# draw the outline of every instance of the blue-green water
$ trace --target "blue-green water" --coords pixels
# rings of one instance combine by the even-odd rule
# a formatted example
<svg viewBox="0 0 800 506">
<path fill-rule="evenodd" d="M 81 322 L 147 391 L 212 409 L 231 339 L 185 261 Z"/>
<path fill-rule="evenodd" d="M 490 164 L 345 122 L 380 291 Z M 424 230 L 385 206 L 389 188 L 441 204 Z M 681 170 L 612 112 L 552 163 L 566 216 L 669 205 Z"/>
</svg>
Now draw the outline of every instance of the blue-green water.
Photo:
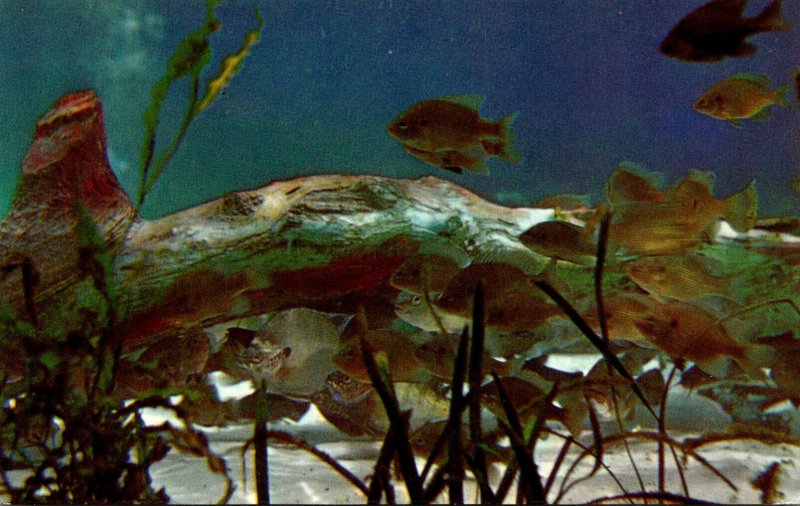
<svg viewBox="0 0 800 506">
<path fill-rule="evenodd" d="M 414 178 L 431 173 L 458 182 L 496 201 L 499 193 L 522 205 L 552 193 L 590 193 L 598 203 L 605 179 L 621 160 L 631 160 L 676 179 L 691 167 L 717 173 L 716 194 L 729 195 L 756 177 L 762 215 L 799 214 L 800 198 L 788 185 L 800 167 L 800 114 L 792 86 L 787 94 L 793 109 L 774 108 L 770 121 L 746 121 L 740 129 L 692 110 L 691 103 L 712 84 L 742 70 L 770 76 L 774 88 L 788 80 L 800 61 L 800 3 L 784 1 L 783 13 L 793 30 L 755 35 L 749 39 L 760 47 L 754 55 L 710 64 L 688 64 L 659 54 L 658 44 L 680 18 L 705 2 L 701 0 L 449 1 L 355 0 L 257 1 L 266 18 L 262 38 L 219 101 L 199 116 L 169 168 L 150 196 L 143 212 L 150 218 L 205 201 L 230 190 L 257 187 L 271 180 L 318 173 L 369 173 Z M 205 6 L 199 1 L 3 0 L 0 4 L 0 83 L 4 98 L 0 128 L 0 212 L 5 212 L 36 120 L 64 93 L 88 87 L 96 89 L 104 104 L 110 161 L 128 192 L 135 195 L 142 133 L 141 115 L 149 103 L 149 92 L 177 43 L 202 22 Z M 476 92 L 486 97 L 481 115 L 494 119 L 519 110 L 514 127 L 524 160 L 517 166 L 493 159 L 491 175 L 447 173 L 407 155 L 385 129 L 388 122 L 412 103 L 432 97 Z M 207 74 L 215 72 L 222 57 L 238 48 L 244 33 L 255 25 L 251 1 L 230 0 L 216 9 L 224 27 L 212 37 L 215 59 Z M 167 130 L 176 123 L 185 103 L 187 82 L 177 83 L 163 122 Z M 768 1 L 752 0 L 745 14 L 756 15 Z"/>
</svg>

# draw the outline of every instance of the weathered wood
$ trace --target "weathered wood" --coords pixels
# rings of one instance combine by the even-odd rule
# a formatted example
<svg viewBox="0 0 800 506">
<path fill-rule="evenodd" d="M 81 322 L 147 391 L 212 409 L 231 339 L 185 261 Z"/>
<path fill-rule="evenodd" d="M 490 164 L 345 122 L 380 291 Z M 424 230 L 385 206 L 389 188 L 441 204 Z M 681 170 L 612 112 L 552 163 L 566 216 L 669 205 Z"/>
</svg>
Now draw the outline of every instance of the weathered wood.
<svg viewBox="0 0 800 506">
<path fill-rule="evenodd" d="M 471 253 L 496 249 L 529 252 L 515 237 L 545 215 L 547 211 L 505 208 L 491 203 L 466 190 L 438 178 L 426 177 L 414 181 L 373 176 L 326 175 L 276 182 L 255 190 L 236 192 L 193 208 L 151 221 L 139 218 L 107 162 L 101 103 L 92 91 L 69 94 L 38 122 L 33 144 L 23 163 L 21 182 L 6 220 L 0 223 L 0 257 L 7 264 L 22 258 L 29 259 L 38 275 L 35 291 L 35 307 L 44 322 L 64 318 L 63 308 L 75 303 L 74 288 L 86 275 L 81 269 L 75 230 L 77 202 L 83 202 L 114 255 L 120 318 L 130 347 L 153 342 L 164 336 L 196 326 L 202 327 L 287 307 L 325 303 L 380 287 L 408 254 L 414 253 L 422 242 L 438 241 Z M 0 286 L 5 299 L 21 315 L 25 315 L 24 291 L 20 272 L 9 269 Z M 61 321 L 62 330 L 80 324 L 76 321 Z"/>
<path fill-rule="evenodd" d="M 452 183 L 433 177 L 410 180 L 363 175 L 326 175 L 274 182 L 258 189 L 231 193 L 219 199 L 153 221 L 139 218 L 107 162 L 101 103 L 92 91 L 85 91 L 65 96 L 38 122 L 32 146 L 23 162 L 21 182 L 8 215 L 0 224 L 0 259 L 5 266 L 0 284 L 1 295 L 22 318 L 31 318 L 32 308 L 41 321 L 67 331 L 80 325 L 79 312 L 64 310 L 76 305 L 76 288 L 87 281 L 87 273 L 80 257 L 75 230 L 77 203 L 84 203 L 113 255 L 120 329 L 129 350 L 216 324 L 289 307 L 304 306 L 354 310 L 354 304 L 378 291 L 401 262 L 423 243 L 440 243 L 475 257 L 490 252 L 544 261 L 518 241 L 517 236 L 535 223 L 550 216 L 552 211 L 504 207 L 492 203 Z M 10 264 L 32 266 L 34 305 L 26 304 L 22 270 L 10 268 Z M 591 268 L 567 265 L 590 284 Z"/>
</svg>

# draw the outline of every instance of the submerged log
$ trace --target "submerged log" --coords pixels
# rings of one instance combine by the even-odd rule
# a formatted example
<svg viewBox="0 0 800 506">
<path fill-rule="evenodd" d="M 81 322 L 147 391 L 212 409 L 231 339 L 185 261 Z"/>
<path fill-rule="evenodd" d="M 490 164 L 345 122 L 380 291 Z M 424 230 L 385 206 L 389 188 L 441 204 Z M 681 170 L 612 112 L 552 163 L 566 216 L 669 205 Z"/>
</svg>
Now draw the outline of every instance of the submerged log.
<svg viewBox="0 0 800 506">
<path fill-rule="evenodd" d="M 274 182 L 258 189 L 231 193 L 211 202 L 152 221 L 139 217 L 108 163 L 101 103 L 92 90 L 64 96 L 37 124 L 33 144 L 23 162 L 21 181 L 6 219 L 0 223 L 0 258 L 5 266 L 1 287 L 4 298 L 22 318 L 35 318 L 66 331 L 81 325 L 69 308 L 79 304 L 74 292 L 87 278 L 76 233 L 78 202 L 85 206 L 113 256 L 119 320 L 128 348 L 148 344 L 195 327 L 205 327 L 239 318 L 303 305 L 336 307 L 353 294 L 367 293 L 381 286 L 404 259 L 424 242 L 438 242 L 473 254 L 494 249 L 532 255 L 516 238 L 523 230 L 547 216 L 547 211 L 497 206 L 460 187 L 435 177 L 407 180 L 373 176 L 324 175 Z M 23 263 L 36 275 L 24 281 Z M 31 301 L 26 304 L 26 284 Z"/>
<path fill-rule="evenodd" d="M 375 294 L 388 291 L 386 282 L 403 260 L 423 244 L 458 250 L 471 257 L 521 259 L 543 266 L 546 260 L 530 251 L 517 238 L 525 229 L 553 215 L 549 210 L 502 207 L 458 186 L 432 176 L 412 180 L 363 175 L 324 175 L 273 182 L 259 189 L 231 193 L 207 203 L 155 220 L 141 219 L 114 175 L 107 158 L 101 103 L 92 90 L 66 95 L 38 122 L 32 146 L 23 161 L 21 181 L 7 217 L 0 224 L 0 294 L 19 318 L 62 335 L 83 327 L 87 304 L 80 296 L 97 283 L 75 229 L 84 206 L 113 259 L 113 279 L 103 281 L 114 288 L 117 330 L 128 352 L 152 345 L 168 350 L 172 339 L 179 340 L 186 349 L 194 349 L 198 329 L 282 309 L 303 306 L 341 312 L 354 312 L 357 304 L 374 302 Z M 565 263 L 572 288 L 591 294 L 592 268 Z M 797 248 L 778 258 L 784 269 L 777 275 L 791 279 L 787 294 L 796 287 L 796 270 Z M 760 265 L 769 261 L 765 255 L 747 251 L 731 257 L 730 263 Z M 608 292 L 619 290 L 620 272 L 606 277 Z M 191 371 L 179 371 L 181 376 L 202 367 L 202 356 Z M 200 346 L 199 355 L 208 355 L 208 347 Z"/>
</svg>

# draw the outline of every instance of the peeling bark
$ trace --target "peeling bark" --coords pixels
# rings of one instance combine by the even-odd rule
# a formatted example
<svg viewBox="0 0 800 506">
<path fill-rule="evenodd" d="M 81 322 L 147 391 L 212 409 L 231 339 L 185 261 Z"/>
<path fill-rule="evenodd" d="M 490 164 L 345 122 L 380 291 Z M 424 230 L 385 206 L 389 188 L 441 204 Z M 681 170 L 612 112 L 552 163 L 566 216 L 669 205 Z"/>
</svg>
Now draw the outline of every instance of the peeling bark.
<svg viewBox="0 0 800 506">
<path fill-rule="evenodd" d="M 231 193 L 219 199 L 153 221 L 139 218 L 107 161 L 102 106 L 93 91 L 84 91 L 65 96 L 37 124 L 33 144 L 24 160 L 21 181 L 6 219 L 0 223 L 0 258 L 7 264 L 27 257 L 37 273 L 34 302 L 43 322 L 63 318 L 63 308 L 75 303 L 74 288 L 82 280 L 75 229 L 77 203 L 83 203 L 114 256 L 120 317 L 128 348 L 148 344 L 193 327 L 204 327 L 239 318 L 302 305 L 354 304 L 352 294 L 367 294 L 382 286 L 407 255 L 414 253 L 422 242 L 439 241 L 470 253 L 509 249 L 528 252 L 515 237 L 542 215 L 542 210 L 514 209 L 495 205 L 462 188 L 434 177 L 406 180 L 372 176 L 325 175 L 275 182 L 258 189 Z M 20 272 L 9 270 L 0 284 L 4 297 L 20 315 L 26 315 L 25 296 Z M 62 321 L 65 331 L 79 322 Z"/>
<path fill-rule="evenodd" d="M 354 312 L 358 303 L 375 304 L 394 293 L 385 283 L 402 261 L 423 243 L 438 243 L 476 257 L 489 252 L 544 261 L 517 240 L 518 235 L 550 214 L 548 210 L 500 207 L 448 181 L 432 177 L 410 180 L 371 176 L 325 175 L 273 182 L 259 189 L 231 193 L 202 205 L 151 221 L 139 217 L 108 163 L 101 103 L 92 90 L 65 95 L 37 124 L 33 143 L 23 162 L 20 184 L 7 217 L 0 224 L 0 294 L 21 318 L 60 328 L 65 333 L 81 326 L 80 318 L 68 310 L 77 303 L 76 291 L 87 278 L 75 231 L 78 203 L 84 204 L 113 257 L 119 330 L 128 351 L 151 345 L 169 348 L 170 339 L 179 340 L 184 348 L 194 349 L 198 329 L 233 320 L 287 308 L 304 306 L 338 312 Z M 781 248 L 786 266 L 796 267 L 797 247 Z M 564 264 L 576 274 L 591 284 L 591 268 Z"/>
</svg>

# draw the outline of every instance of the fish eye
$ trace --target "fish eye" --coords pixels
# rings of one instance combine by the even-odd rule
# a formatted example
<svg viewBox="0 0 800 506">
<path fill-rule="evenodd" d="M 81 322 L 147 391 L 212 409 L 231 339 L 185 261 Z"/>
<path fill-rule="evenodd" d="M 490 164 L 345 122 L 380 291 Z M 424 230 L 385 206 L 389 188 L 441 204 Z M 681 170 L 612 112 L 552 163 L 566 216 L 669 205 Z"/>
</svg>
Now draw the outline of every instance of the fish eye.
<svg viewBox="0 0 800 506">
<path fill-rule="evenodd" d="M 419 306 L 421 303 L 422 298 L 418 295 L 415 295 L 412 299 L 411 301 L 412 305 L 417 306 Z"/>
<path fill-rule="evenodd" d="M 408 128 L 408 124 L 404 122 L 400 121 L 402 122 L 398 122 L 396 125 L 399 130 L 407 130 Z"/>
</svg>

